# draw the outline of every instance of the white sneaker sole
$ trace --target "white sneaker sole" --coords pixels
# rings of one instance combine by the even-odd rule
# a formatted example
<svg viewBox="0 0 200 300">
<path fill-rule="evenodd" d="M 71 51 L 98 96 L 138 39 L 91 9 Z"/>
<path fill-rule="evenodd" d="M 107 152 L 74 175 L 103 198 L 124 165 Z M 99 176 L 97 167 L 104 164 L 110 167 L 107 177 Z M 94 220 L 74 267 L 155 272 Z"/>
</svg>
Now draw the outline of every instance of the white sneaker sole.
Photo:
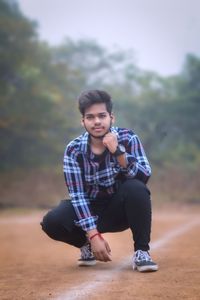
<svg viewBox="0 0 200 300">
<path fill-rule="evenodd" d="M 92 260 L 90 261 L 79 261 L 77 262 L 78 266 L 92 266 L 96 265 L 96 260 Z"/>
<path fill-rule="evenodd" d="M 146 266 L 148 265 L 144 266 L 138 266 L 134 264 L 133 265 L 133 270 L 136 270 L 140 272 L 153 272 L 158 271 L 158 265 L 152 265 Z"/>
</svg>

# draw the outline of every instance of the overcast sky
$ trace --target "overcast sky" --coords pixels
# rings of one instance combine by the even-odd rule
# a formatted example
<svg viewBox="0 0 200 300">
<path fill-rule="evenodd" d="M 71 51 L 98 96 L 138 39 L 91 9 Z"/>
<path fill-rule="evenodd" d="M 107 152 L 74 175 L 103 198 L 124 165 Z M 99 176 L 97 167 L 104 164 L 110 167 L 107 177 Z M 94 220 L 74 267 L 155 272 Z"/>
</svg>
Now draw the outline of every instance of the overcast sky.
<svg viewBox="0 0 200 300">
<path fill-rule="evenodd" d="M 180 71 L 186 54 L 191 53 L 200 56 L 200 0 L 17 0 L 23 13 L 28 17 L 37 21 L 39 25 L 39 34 L 42 40 L 46 40 L 51 44 L 58 44 L 62 42 L 65 37 L 70 37 L 76 40 L 80 38 L 87 38 L 94 39 L 102 46 L 113 49 L 117 46 L 121 49 L 134 49 L 137 65 L 146 70 L 153 70 L 165 76 L 175 74 Z"/>
</svg>

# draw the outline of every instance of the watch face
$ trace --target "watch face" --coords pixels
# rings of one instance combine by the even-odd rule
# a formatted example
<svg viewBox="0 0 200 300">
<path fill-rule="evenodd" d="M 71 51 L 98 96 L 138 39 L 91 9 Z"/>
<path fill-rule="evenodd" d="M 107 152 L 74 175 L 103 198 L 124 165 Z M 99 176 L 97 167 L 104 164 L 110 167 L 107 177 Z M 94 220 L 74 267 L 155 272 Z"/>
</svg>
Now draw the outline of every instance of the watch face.
<svg viewBox="0 0 200 300">
<path fill-rule="evenodd" d="M 117 147 L 116 151 L 115 151 L 114 155 L 117 156 L 124 154 L 126 151 L 124 146 L 119 144 Z"/>
</svg>

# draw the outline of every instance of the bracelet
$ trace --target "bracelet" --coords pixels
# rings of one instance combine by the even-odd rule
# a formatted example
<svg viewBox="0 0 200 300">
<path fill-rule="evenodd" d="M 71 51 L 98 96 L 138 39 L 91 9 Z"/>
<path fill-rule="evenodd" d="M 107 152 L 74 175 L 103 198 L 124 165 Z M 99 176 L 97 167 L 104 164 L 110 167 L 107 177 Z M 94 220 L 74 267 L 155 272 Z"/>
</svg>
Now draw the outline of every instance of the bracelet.
<svg viewBox="0 0 200 300">
<path fill-rule="evenodd" d="M 104 240 L 101 234 L 101 233 L 98 232 L 96 233 L 90 237 L 89 238 L 90 242 L 95 236 L 99 236 L 100 238 L 100 239 Z"/>
</svg>

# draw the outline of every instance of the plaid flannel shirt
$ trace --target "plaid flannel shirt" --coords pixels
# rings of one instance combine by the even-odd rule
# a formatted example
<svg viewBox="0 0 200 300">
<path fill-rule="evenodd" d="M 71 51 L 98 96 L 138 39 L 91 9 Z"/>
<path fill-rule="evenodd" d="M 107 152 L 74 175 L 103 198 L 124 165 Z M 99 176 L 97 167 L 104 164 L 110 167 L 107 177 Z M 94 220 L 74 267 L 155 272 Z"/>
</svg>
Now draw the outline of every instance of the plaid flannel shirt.
<svg viewBox="0 0 200 300">
<path fill-rule="evenodd" d="M 89 141 L 90 137 L 87 131 L 69 143 L 65 149 L 63 167 L 65 179 L 71 201 L 78 219 L 74 220 L 77 226 L 81 226 L 84 231 L 88 231 L 92 229 L 96 228 L 98 216 L 94 215 L 89 204 L 97 198 L 108 197 L 115 193 L 116 189 L 116 182 L 120 173 L 125 178 L 136 178 L 146 183 L 151 174 L 151 169 L 142 145 L 137 135 L 131 130 L 123 128 L 111 127 L 110 131 L 115 133 L 118 139 L 118 143 L 123 145 L 126 149 L 127 168 L 120 167 L 116 157 L 106 150 L 102 161 L 95 160 L 95 155 L 90 151 Z"/>
</svg>

